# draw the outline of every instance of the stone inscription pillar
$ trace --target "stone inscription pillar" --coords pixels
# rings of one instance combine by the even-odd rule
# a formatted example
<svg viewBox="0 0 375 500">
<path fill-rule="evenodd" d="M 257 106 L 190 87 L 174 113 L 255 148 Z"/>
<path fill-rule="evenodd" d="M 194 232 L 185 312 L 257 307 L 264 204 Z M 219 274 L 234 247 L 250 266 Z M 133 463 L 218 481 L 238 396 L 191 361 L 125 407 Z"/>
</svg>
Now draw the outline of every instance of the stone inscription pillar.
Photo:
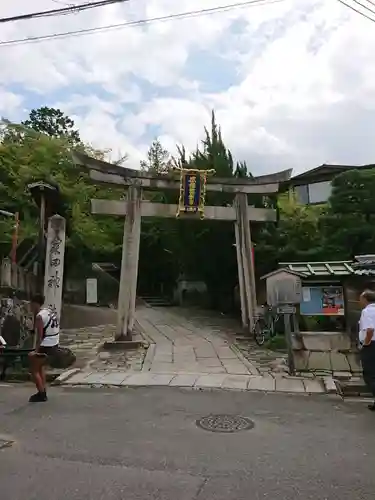
<svg viewBox="0 0 375 500">
<path fill-rule="evenodd" d="M 58 215 L 51 216 L 48 222 L 47 241 L 45 265 L 44 284 L 45 305 L 53 310 L 56 314 L 58 320 L 60 320 L 62 304 L 63 278 L 65 246 L 66 232 L 66 222 L 64 218 Z"/>
</svg>

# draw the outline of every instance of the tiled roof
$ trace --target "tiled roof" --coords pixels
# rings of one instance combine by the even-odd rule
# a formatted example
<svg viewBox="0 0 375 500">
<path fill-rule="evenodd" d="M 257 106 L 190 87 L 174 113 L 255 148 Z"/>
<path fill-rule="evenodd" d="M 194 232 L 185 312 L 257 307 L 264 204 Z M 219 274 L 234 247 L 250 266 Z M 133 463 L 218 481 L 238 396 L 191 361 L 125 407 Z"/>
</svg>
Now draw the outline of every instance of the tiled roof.
<svg viewBox="0 0 375 500">
<path fill-rule="evenodd" d="M 352 261 L 329 261 L 325 262 L 315 262 L 293 263 L 279 263 L 279 268 L 286 268 L 297 273 L 301 273 L 307 277 L 311 277 L 315 276 L 317 277 L 322 276 L 326 277 L 333 276 L 346 276 L 351 275 L 355 273 L 352 265 Z"/>
<path fill-rule="evenodd" d="M 354 269 L 353 275 L 363 276 L 375 276 L 375 269 L 366 268 L 362 269 L 358 268 L 359 269 Z"/>
<path fill-rule="evenodd" d="M 370 276 L 375 276 L 375 255 L 371 254 L 355 256 L 355 260 L 352 265 L 355 275 Z"/>
<path fill-rule="evenodd" d="M 279 268 L 285 268 L 308 277 L 321 277 L 344 276 L 354 275 L 361 276 L 375 276 L 375 256 L 371 255 L 366 256 L 356 256 L 354 261 L 331 261 L 319 262 L 279 263 Z"/>
</svg>

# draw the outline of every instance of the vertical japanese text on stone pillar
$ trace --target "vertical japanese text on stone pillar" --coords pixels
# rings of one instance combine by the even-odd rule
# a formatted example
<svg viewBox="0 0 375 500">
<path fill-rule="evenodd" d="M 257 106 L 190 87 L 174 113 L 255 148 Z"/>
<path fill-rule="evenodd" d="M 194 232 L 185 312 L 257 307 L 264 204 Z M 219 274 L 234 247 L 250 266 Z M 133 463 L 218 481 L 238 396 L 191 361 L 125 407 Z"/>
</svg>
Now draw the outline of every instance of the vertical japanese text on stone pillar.
<svg viewBox="0 0 375 500">
<path fill-rule="evenodd" d="M 63 271 L 64 263 L 65 241 L 65 220 L 62 216 L 55 215 L 49 219 L 47 237 L 46 260 L 44 285 L 45 303 L 49 307 L 55 312 L 58 318 L 60 317 L 62 301 Z"/>
<path fill-rule="evenodd" d="M 48 256 L 50 269 L 52 272 L 48 280 L 48 288 L 59 288 L 61 283 L 61 278 L 59 275 L 59 267 L 61 263 L 61 246 L 62 240 L 59 233 L 60 233 L 59 228 L 53 227 L 54 234 L 51 243 Z"/>
</svg>

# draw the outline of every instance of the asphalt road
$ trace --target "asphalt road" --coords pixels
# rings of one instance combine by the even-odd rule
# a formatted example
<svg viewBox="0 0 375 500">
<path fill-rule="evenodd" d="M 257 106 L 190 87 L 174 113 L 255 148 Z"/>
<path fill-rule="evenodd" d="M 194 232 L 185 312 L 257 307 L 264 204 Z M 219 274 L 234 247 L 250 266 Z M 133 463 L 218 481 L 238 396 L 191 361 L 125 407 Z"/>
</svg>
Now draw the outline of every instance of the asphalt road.
<svg viewBox="0 0 375 500">
<path fill-rule="evenodd" d="M 136 500 L 274 500 L 373 500 L 375 492 L 374 457 L 375 441 L 375 416 L 359 403 L 341 403 L 323 396 L 315 397 L 252 393 L 186 391 L 172 388 L 124 389 L 52 389 L 48 403 L 33 405 L 26 403 L 30 388 L 0 386 L 0 436 L 14 440 L 14 446 L 0 450 L 0 498 L 12 500 L 113 500 L 117 499 Z M 212 433 L 199 429 L 194 422 L 204 415 L 224 413 L 243 415 L 252 419 L 256 425 L 252 430 L 229 434 Z"/>
</svg>

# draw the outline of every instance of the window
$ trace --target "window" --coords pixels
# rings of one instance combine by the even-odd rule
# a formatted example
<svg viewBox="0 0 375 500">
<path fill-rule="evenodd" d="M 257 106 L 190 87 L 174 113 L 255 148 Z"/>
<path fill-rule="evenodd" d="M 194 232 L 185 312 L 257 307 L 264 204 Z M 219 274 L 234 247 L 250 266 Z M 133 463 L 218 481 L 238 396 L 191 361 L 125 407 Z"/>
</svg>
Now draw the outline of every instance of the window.
<svg viewBox="0 0 375 500">
<path fill-rule="evenodd" d="M 331 192 L 331 182 L 327 181 L 323 181 L 325 182 L 320 182 L 303 185 L 296 186 L 295 191 L 298 201 L 303 204 L 314 204 L 323 203 L 327 202 L 330 196 Z"/>
<path fill-rule="evenodd" d="M 327 202 L 330 196 L 331 192 L 331 183 L 327 181 L 325 182 L 321 182 L 308 185 L 309 197 L 309 204 L 319 203 L 323 203 Z"/>
<path fill-rule="evenodd" d="M 308 186 L 306 185 L 295 186 L 295 191 L 297 198 L 298 202 L 304 204 L 308 204 L 309 202 L 308 190 Z"/>
</svg>

